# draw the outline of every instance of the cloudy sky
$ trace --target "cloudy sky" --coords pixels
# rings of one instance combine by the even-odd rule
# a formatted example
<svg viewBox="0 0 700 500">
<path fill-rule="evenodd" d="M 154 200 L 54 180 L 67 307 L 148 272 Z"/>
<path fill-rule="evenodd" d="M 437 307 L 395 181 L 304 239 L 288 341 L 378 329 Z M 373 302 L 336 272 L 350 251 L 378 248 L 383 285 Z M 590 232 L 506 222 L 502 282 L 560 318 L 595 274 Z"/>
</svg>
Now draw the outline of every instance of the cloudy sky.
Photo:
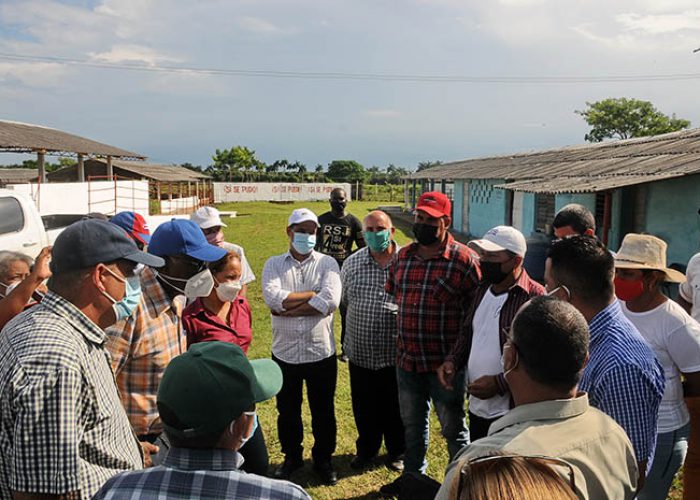
<svg viewBox="0 0 700 500">
<path fill-rule="evenodd" d="M 663 113 L 674 113 L 700 126 L 700 52 L 700 3 L 696 0 L 64 0 L 0 0 L 0 118 L 51 126 L 145 154 L 153 161 L 207 165 L 214 150 L 238 144 L 253 148 L 264 162 L 286 157 L 312 166 L 336 159 L 356 159 L 367 166 L 395 164 L 411 168 L 421 161 L 457 159 L 582 143 L 587 124 L 573 112 L 589 101 L 620 96 L 651 100 Z M 699 75 L 653 82 L 647 77 L 656 75 Z M 600 80 L 562 84 L 556 77 L 569 81 L 582 77 Z M 612 77 L 642 77 L 621 82 L 601 81 Z M 489 77 L 514 78 L 510 83 L 494 83 Z M 75 65 L 56 62 L 56 57 L 81 62 Z M 240 71 L 262 72 L 262 76 L 241 76 Z M 226 70 L 220 75 L 195 69 Z M 1 155 L 0 163 L 6 163 L 14 155 Z M 283 78 L 282 72 L 295 73 L 297 78 Z M 196 71 L 171 71 L 167 68 L 188 68 Z M 384 75 L 361 80 L 357 75 Z"/>
</svg>

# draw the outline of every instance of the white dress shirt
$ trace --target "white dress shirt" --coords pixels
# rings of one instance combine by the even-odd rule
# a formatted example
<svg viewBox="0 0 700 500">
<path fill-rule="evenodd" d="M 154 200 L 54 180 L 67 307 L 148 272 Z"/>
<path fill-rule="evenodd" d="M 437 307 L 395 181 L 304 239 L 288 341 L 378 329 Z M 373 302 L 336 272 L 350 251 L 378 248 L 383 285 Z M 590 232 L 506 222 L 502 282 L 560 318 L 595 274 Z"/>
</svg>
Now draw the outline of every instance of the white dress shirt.
<svg viewBox="0 0 700 500">
<path fill-rule="evenodd" d="M 273 312 L 280 313 L 285 311 L 283 304 L 290 293 L 313 291 L 317 294 L 307 303 L 320 313 L 316 315 L 292 317 L 272 315 L 272 352 L 274 356 L 287 363 L 296 364 L 316 362 L 335 354 L 335 341 L 333 331 L 333 312 L 337 307 L 341 298 L 341 284 L 338 265 L 332 257 L 313 251 L 301 262 L 295 259 L 289 251 L 284 254 L 272 257 L 266 262 L 263 271 L 263 298 Z"/>
</svg>

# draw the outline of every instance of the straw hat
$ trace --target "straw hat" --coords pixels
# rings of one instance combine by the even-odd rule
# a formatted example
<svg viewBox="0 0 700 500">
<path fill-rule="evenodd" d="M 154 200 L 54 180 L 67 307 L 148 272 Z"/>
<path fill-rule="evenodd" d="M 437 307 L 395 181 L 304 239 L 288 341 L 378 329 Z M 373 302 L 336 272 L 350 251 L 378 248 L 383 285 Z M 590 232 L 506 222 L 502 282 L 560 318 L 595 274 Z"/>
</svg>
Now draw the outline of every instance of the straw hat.
<svg viewBox="0 0 700 500">
<path fill-rule="evenodd" d="M 668 268 L 666 256 L 667 250 L 667 246 L 666 242 L 652 235 L 629 233 L 624 238 L 621 246 L 615 257 L 615 267 L 621 269 L 648 269 L 661 271 L 665 273 L 667 282 L 680 283 L 686 281 L 684 274 L 678 271 Z"/>
</svg>

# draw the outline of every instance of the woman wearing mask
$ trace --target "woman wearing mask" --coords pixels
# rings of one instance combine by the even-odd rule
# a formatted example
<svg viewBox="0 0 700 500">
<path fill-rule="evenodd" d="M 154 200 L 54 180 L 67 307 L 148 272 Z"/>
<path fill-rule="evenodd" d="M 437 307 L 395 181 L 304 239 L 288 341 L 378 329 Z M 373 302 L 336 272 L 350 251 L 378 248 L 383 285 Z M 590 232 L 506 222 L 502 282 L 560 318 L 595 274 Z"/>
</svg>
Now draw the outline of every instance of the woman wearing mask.
<svg viewBox="0 0 700 500">
<path fill-rule="evenodd" d="M 648 235 L 630 233 L 626 235 L 615 259 L 616 274 L 615 281 L 616 296 L 622 301 L 622 309 L 625 315 L 636 327 L 652 348 L 664 370 L 666 381 L 665 392 L 659 409 L 657 442 L 653 462 L 638 499 L 655 499 L 666 498 L 675 474 L 684 462 L 688 447 L 688 438 L 691 425 L 700 425 L 700 422 L 691 422 L 684 397 L 700 397 L 700 325 L 677 304 L 666 297 L 661 290 L 664 282 L 679 283 L 685 280 L 683 274 L 666 267 L 666 243 L 661 239 Z M 681 374 L 686 381 L 681 382 Z"/>
<path fill-rule="evenodd" d="M 224 249 L 228 251 L 237 253 L 240 257 L 242 275 L 240 279 L 242 287 L 238 295 L 243 296 L 247 295 L 247 284 L 255 280 L 256 278 L 245 256 L 244 249 L 239 245 L 225 241 L 222 228 L 227 226 L 221 219 L 219 211 L 215 207 L 205 206 L 198 209 L 190 215 L 190 219 L 199 226 L 209 243 Z"/>
<path fill-rule="evenodd" d="M 246 298 L 240 294 L 241 288 L 241 258 L 236 252 L 228 252 L 223 258 L 210 264 L 207 271 L 198 280 L 196 298 L 183 312 L 182 319 L 187 338 L 188 347 L 194 343 L 210 341 L 223 341 L 237 344 L 246 354 L 252 339 L 252 316 L 250 306 Z M 250 439 L 239 450 L 245 461 L 241 469 L 247 472 L 265 476 L 268 470 L 269 458 L 262 429 L 256 417 L 256 428 Z"/>
</svg>

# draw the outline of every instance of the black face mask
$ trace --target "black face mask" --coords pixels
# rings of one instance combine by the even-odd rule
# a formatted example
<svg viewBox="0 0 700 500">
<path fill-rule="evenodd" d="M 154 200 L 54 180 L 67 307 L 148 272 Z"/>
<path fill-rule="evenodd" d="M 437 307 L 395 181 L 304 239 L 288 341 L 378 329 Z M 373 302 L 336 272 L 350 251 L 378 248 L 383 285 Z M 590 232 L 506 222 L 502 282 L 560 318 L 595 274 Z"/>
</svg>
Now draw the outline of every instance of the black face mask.
<svg viewBox="0 0 700 500">
<path fill-rule="evenodd" d="M 333 211 L 339 212 L 343 212 L 347 206 L 347 202 L 345 201 L 338 201 L 332 200 L 334 201 L 330 201 L 330 205 Z"/>
<path fill-rule="evenodd" d="M 501 267 L 502 263 L 494 262 L 489 262 L 481 261 L 480 266 L 483 282 L 491 284 L 496 284 L 500 283 L 508 276 L 509 272 L 504 272 Z"/>
<path fill-rule="evenodd" d="M 434 226 L 422 223 L 414 223 L 412 230 L 415 237 L 419 244 L 424 245 L 432 245 L 438 241 L 438 226 Z"/>
</svg>

